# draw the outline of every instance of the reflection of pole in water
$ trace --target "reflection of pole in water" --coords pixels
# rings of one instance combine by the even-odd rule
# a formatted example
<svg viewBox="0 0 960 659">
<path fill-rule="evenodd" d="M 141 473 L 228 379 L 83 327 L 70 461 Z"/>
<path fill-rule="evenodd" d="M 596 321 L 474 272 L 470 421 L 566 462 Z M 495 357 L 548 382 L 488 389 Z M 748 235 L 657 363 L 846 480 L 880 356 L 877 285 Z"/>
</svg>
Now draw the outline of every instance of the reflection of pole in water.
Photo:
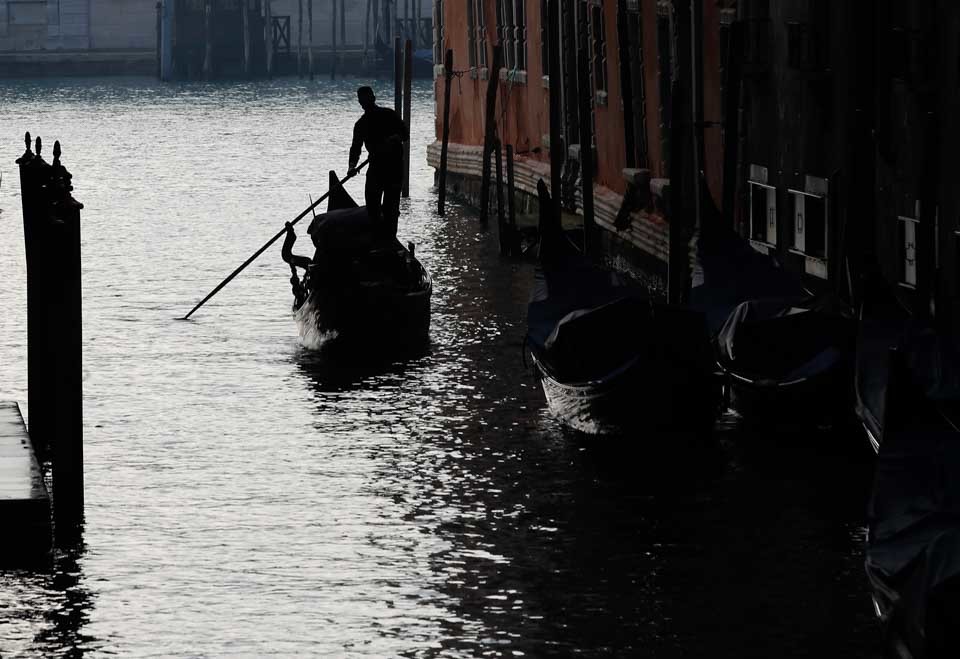
<svg viewBox="0 0 960 659">
<path fill-rule="evenodd" d="M 82 656 L 85 651 L 96 649 L 97 643 L 95 638 L 84 633 L 85 628 L 89 622 L 91 612 L 94 608 L 94 599 L 92 593 L 86 586 L 81 564 L 86 548 L 82 543 L 56 556 L 53 568 L 53 574 L 45 591 L 51 599 L 42 603 L 46 605 L 43 616 L 49 625 L 34 638 L 46 649 L 54 649 L 66 656 Z"/>
</svg>

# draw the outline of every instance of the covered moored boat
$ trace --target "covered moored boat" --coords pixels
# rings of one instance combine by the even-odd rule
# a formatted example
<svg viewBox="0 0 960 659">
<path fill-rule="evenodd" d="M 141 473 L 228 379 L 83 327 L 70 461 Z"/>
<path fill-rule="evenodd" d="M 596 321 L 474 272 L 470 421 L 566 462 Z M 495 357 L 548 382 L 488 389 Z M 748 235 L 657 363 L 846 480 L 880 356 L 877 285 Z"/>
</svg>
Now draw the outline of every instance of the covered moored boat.
<svg viewBox="0 0 960 659">
<path fill-rule="evenodd" d="M 308 230 L 316 249 L 313 259 L 293 255 L 291 238 L 284 246 L 284 258 L 293 269 L 294 313 L 303 346 L 316 349 L 332 344 L 350 346 L 372 352 L 426 342 L 429 331 L 432 282 L 429 274 L 415 256 L 412 244 L 405 248 L 395 237 L 387 240 L 378 237 L 365 207 L 359 207 L 340 184 L 335 174 L 330 172 L 331 191 L 327 213 L 315 216 Z M 297 265 L 307 270 L 301 279 L 297 276 Z"/>
<path fill-rule="evenodd" d="M 765 298 L 748 300 L 738 305 L 726 319 L 716 338 L 718 363 L 727 376 L 731 407 L 747 419 L 781 420 L 790 423 L 834 423 L 849 414 L 854 343 L 856 327 L 850 308 L 833 294 L 797 298 Z"/>
<path fill-rule="evenodd" d="M 960 432 L 942 402 L 932 398 L 917 385 L 903 353 L 894 349 L 888 356 L 882 434 L 873 492 L 870 504 L 866 572 L 871 585 L 876 612 L 883 623 L 888 654 L 904 658 L 944 659 L 960 656 Z"/>
<path fill-rule="evenodd" d="M 717 365 L 723 373 L 730 406 L 747 420 L 830 423 L 848 416 L 852 397 L 851 382 L 856 323 L 851 307 L 834 294 L 811 295 L 794 275 L 782 269 L 773 257 L 757 252 L 716 217 L 710 222 L 705 222 L 698 246 L 698 260 L 690 306 L 706 313 L 714 343 Z"/>
<path fill-rule="evenodd" d="M 714 418 L 716 401 L 706 324 L 702 314 L 653 302 L 644 290 L 625 281 L 618 273 L 595 265 L 579 253 L 563 234 L 557 218 L 549 217 L 549 195 L 542 181 L 539 187 L 541 216 L 540 263 L 528 311 L 527 344 L 552 413 L 571 427 L 590 434 L 626 432 L 641 429 L 647 431 L 708 431 Z"/>
</svg>

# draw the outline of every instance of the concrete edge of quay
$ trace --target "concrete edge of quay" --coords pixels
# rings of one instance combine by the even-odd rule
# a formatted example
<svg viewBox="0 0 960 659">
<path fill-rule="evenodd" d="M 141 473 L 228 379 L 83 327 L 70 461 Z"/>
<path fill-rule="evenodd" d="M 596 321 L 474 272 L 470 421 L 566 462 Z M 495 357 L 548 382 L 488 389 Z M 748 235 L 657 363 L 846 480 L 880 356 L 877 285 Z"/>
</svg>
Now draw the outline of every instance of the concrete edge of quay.
<svg viewBox="0 0 960 659">
<path fill-rule="evenodd" d="M 156 50 L 150 49 L 132 49 L 130 50 L 56 50 L 0 52 L 0 78 L 52 77 L 57 76 L 143 75 L 155 75 L 157 70 Z"/>
<path fill-rule="evenodd" d="M 0 401 L 0 522 L 3 526 L 3 539 L 0 543 L 0 565 L 21 564 L 41 561 L 50 551 L 52 538 L 51 500 L 18 404 L 12 401 Z"/>
<path fill-rule="evenodd" d="M 598 184 L 594 189 L 596 222 L 603 230 L 599 232 L 603 258 L 612 267 L 629 275 L 649 288 L 652 294 L 665 295 L 669 246 L 669 226 L 662 221 L 643 212 L 632 212 L 630 226 L 622 230 L 615 228 L 614 222 L 622 201 L 622 196 Z M 447 189 L 449 194 L 475 208 L 480 207 L 483 146 L 458 144 L 451 142 L 448 146 L 447 175 Z M 537 182 L 541 179 L 550 180 L 549 164 L 520 156 L 514 160 L 515 178 L 515 199 L 518 214 L 535 216 L 538 211 Z M 438 140 L 427 146 L 427 161 L 435 170 L 439 169 L 441 145 Z M 578 211 L 582 205 L 579 187 L 574 195 Z M 495 208 L 495 187 L 491 185 L 491 209 Z M 518 218 L 518 225 L 531 221 L 535 227 L 536 219 Z"/>
</svg>

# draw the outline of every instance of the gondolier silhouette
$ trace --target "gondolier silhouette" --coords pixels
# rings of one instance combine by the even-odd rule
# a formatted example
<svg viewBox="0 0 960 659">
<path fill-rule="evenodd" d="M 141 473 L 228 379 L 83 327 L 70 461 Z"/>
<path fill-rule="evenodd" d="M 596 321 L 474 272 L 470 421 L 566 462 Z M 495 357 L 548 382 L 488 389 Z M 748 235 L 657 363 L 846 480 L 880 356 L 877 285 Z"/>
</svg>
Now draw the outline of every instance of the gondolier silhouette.
<svg viewBox="0 0 960 659">
<path fill-rule="evenodd" d="M 349 175 L 355 173 L 361 152 L 361 148 L 365 146 L 369 155 L 369 165 L 366 176 L 365 195 L 366 205 L 371 221 L 388 237 L 396 237 L 399 214 L 399 202 L 403 177 L 403 145 L 409 138 L 407 129 L 397 112 L 390 108 L 378 106 L 372 87 L 362 86 L 357 91 L 358 100 L 364 111 L 363 116 L 356 122 L 349 157 Z"/>
</svg>

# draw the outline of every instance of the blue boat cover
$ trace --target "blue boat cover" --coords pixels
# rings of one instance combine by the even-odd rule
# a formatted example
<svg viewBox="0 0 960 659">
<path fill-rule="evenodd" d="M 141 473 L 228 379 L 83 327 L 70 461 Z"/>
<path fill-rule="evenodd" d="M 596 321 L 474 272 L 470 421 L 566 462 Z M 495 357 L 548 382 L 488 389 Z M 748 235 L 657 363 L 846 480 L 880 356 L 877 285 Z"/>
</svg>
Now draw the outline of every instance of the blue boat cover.
<svg viewBox="0 0 960 659">
<path fill-rule="evenodd" d="M 740 303 L 727 318 L 717 335 L 716 343 L 720 362 L 725 369 L 747 379 L 772 381 L 784 383 L 807 379 L 835 368 L 846 360 L 852 360 L 856 328 L 851 308 L 834 295 L 829 294 L 817 297 L 756 299 Z"/>
<path fill-rule="evenodd" d="M 690 302 L 690 308 L 705 313 L 710 334 L 716 334 L 736 307 L 744 301 L 764 298 L 799 299 L 807 295 L 796 275 L 782 268 L 774 257 L 757 252 L 749 243 L 731 229 L 725 226 L 717 219 L 712 222 L 705 222 L 697 241 L 697 258 L 694 270 Z"/>
</svg>

